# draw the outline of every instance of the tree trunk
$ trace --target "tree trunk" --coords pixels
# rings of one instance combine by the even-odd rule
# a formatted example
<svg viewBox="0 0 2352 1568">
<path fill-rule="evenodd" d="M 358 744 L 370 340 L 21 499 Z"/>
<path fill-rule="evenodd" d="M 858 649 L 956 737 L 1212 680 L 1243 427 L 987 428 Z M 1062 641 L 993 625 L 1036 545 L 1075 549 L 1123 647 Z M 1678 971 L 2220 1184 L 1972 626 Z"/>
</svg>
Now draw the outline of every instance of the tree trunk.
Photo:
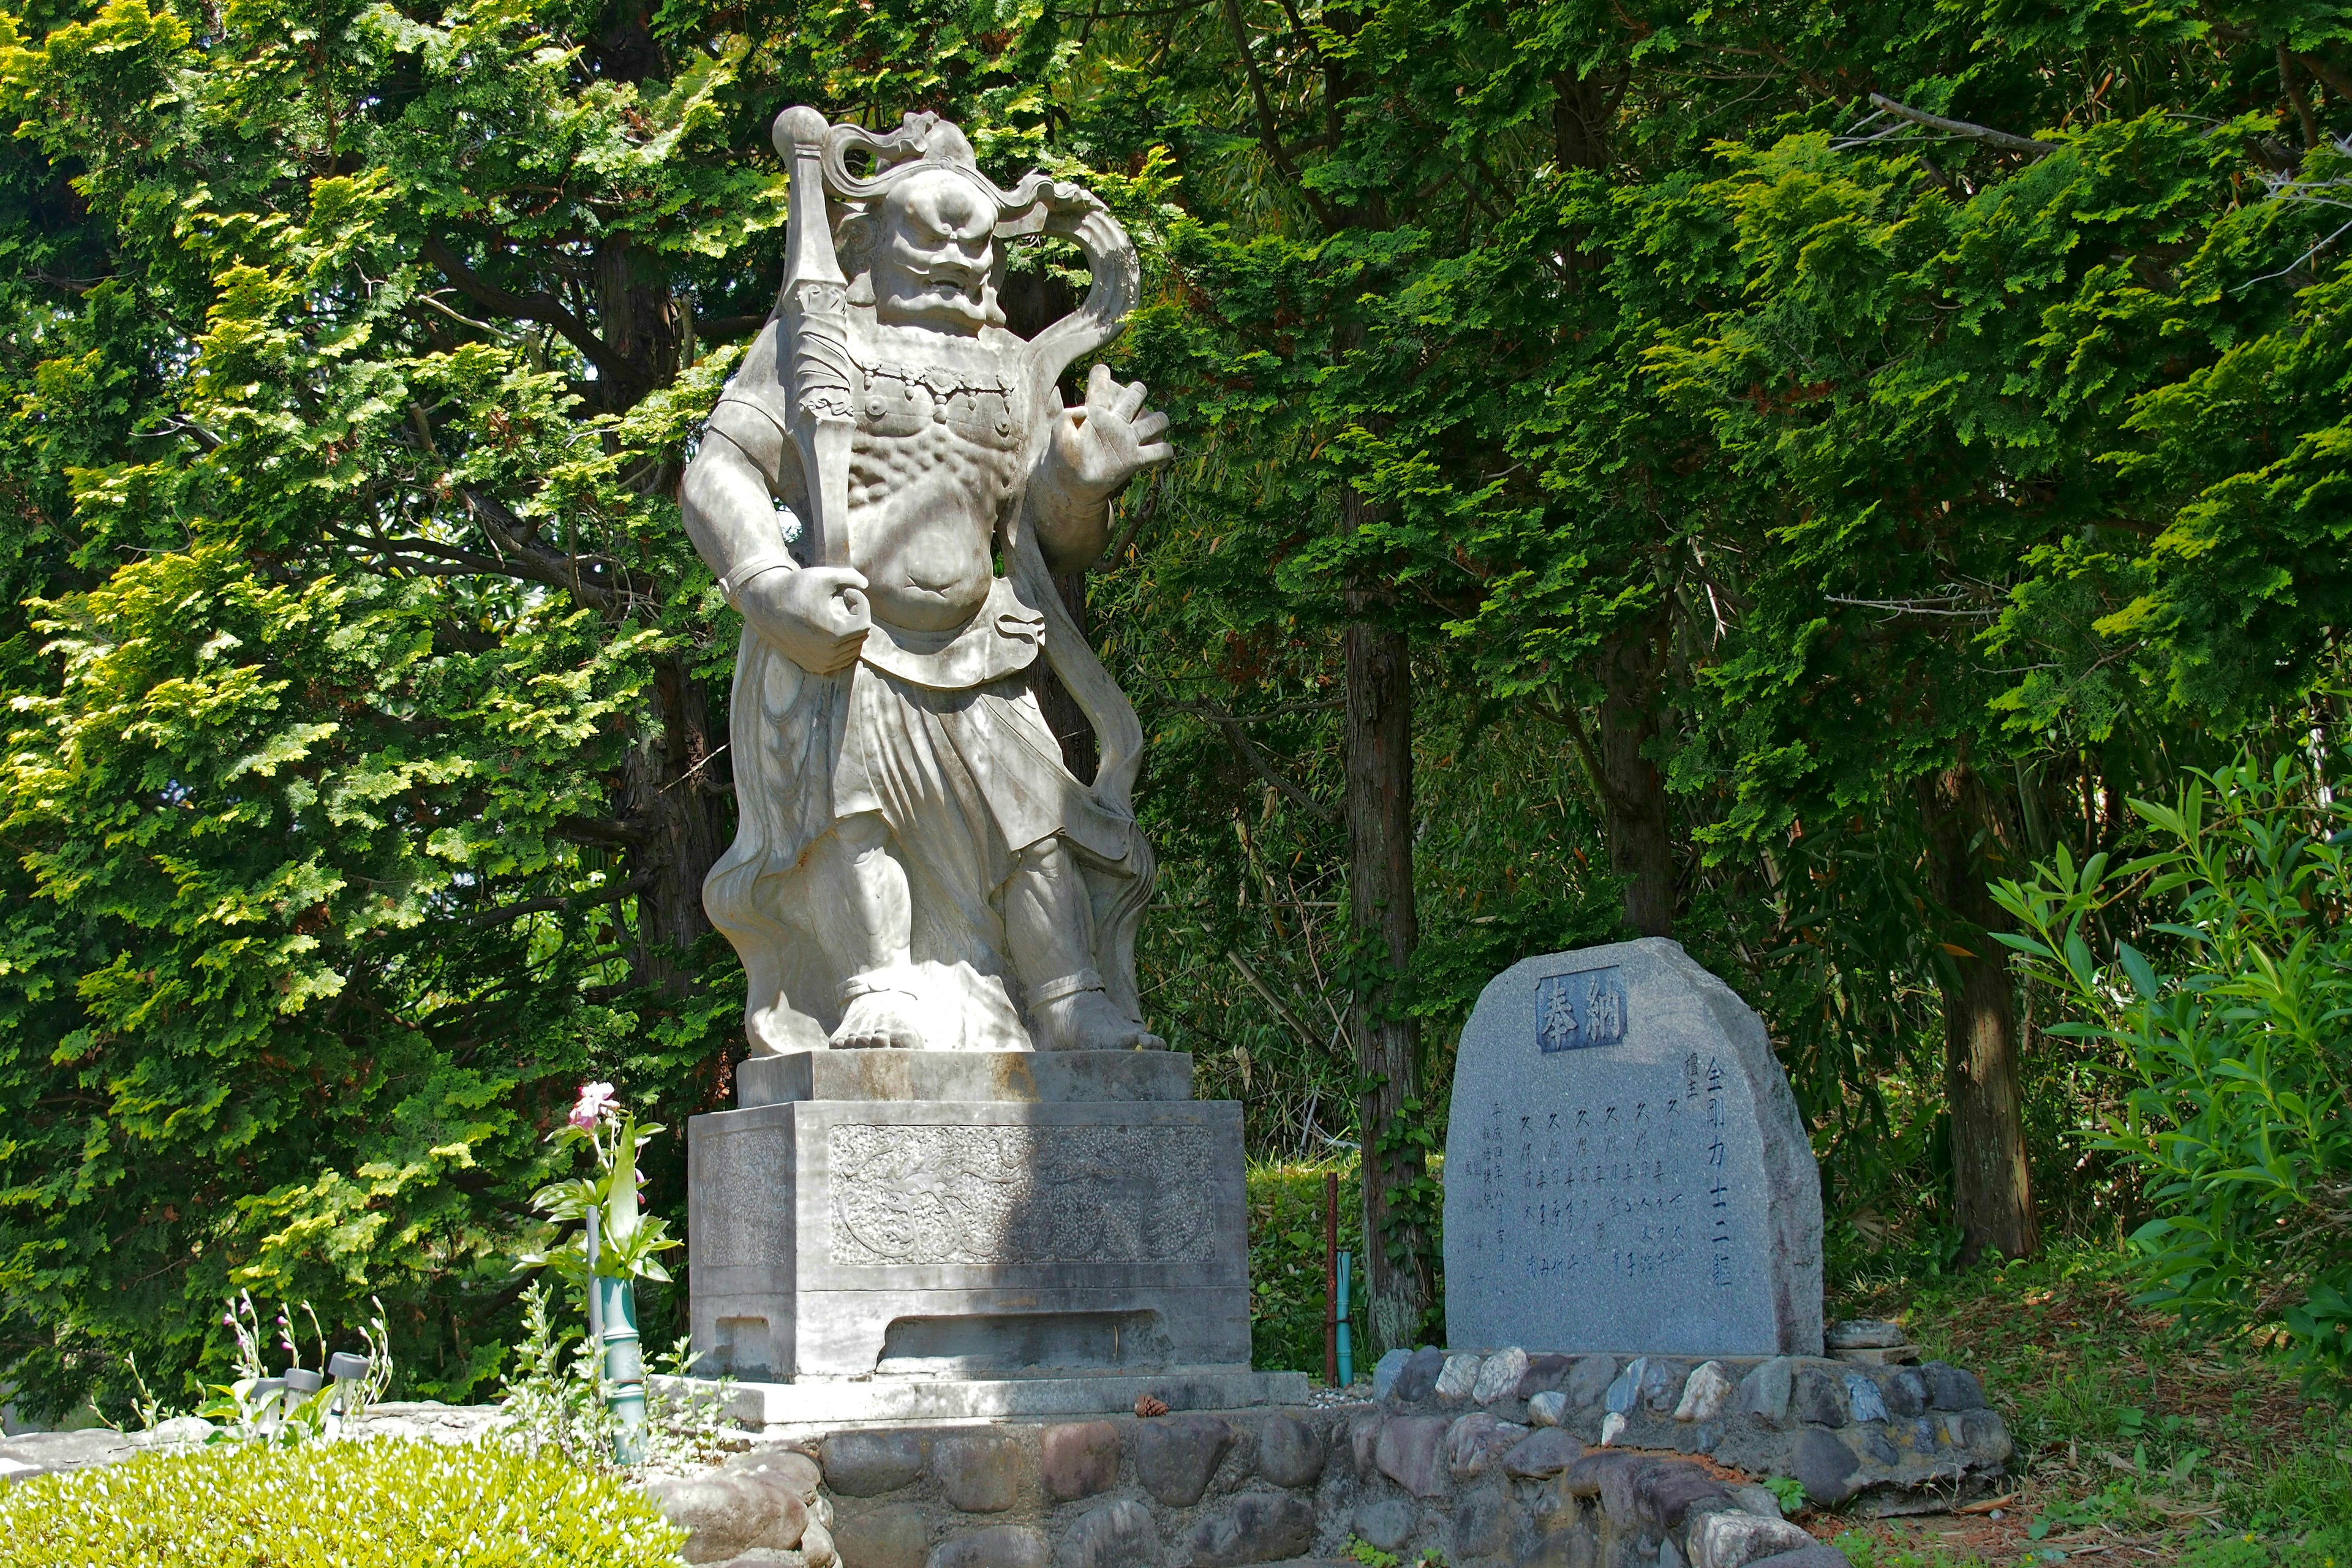
<svg viewBox="0 0 2352 1568">
<path fill-rule="evenodd" d="M 1409 643 L 1402 634 L 1359 621 L 1344 630 L 1346 811 L 1352 924 L 1377 971 L 1358 984 L 1349 1017 L 1365 1087 L 1360 1104 L 1364 1244 L 1370 1345 L 1366 1357 L 1417 1342 L 1434 1295 L 1429 1235 L 1412 1198 L 1427 1176 L 1423 1144 L 1405 1138 L 1420 1115 L 1417 1025 L 1395 1008 L 1399 983 L 1418 942 L 1413 877 L 1412 689 Z M 1350 528 L 1360 524 L 1367 509 L 1351 491 L 1346 499 Z M 1368 606 L 1367 595 L 1350 592 L 1349 608 L 1360 615 Z"/>
<path fill-rule="evenodd" d="M 2022 1121 L 2016 999 L 2005 950 L 1989 935 L 2005 918 L 1989 894 L 1980 845 L 1991 837 L 1994 811 L 1982 783 L 1965 762 L 1923 781 L 1921 790 L 1929 841 L 1933 893 L 1950 919 L 1938 982 L 1944 1016 L 1946 1074 L 1956 1219 L 1962 1234 L 1961 1262 L 1971 1265 L 1989 1252 L 2010 1258 L 2026 1257 L 2039 1247 Z"/>
<path fill-rule="evenodd" d="M 712 759 L 717 742 L 707 692 L 677 658 L 665 658 L 656 669 L 648 733 L 632 749 L 624 769 L 625 816 L 642 837 L 628 856 L 632 874 L 645 882 L 636 896 L 635 942 L 630 966 L 635 983 L 680 995 L 693 988 L 697 973 L 687 960 L 693 946 L 711 930 L 701 902 L 702 879 L 727 846 L 729 787 L 722 759 Z"/>
<path fill-rule="evenodd" d="M 1654 707 L 1660 641 L 1655 627 L 1643 625 L 1603 641 L 1599 655 L 1602 698 L 1599 710 L 1600 791 L 1611 867 L 1622 882 L 1625 923 L 1642 936 L 1670 937 L 1675 915 L 1676 880 L 1668 803 L 1662 774 L 1645 750 L 1660 734 Z"/>
</svg>

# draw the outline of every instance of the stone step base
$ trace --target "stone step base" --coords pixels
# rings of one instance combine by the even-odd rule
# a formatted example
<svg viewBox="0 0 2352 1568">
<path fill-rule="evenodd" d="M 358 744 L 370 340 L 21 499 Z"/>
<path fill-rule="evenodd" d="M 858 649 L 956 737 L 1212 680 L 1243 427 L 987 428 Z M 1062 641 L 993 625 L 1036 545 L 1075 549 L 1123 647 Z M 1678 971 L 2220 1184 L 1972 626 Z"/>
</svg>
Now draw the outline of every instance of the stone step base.
<svg viewBox="0 0 2352 1568">
<path fill-rule="evenodd" d="M 1305 1373 L 1228 1368 L 1176 1368 L 1150 1373 L 994 1379 L 896 1379 L 788 1384 L 736 1382 L 729 1414 L 752 1430 L 909 1422 L 931 1423 L 1014 1418 L 1132 1414 L 1139 1399 L 1148 1394 L 1173 1411 L 1211 1411 L 1307 1402 L 1310 1384 Z M 705 1379 L 676 1380 L 690 1386 L 711 1386 Z"/>
</svg>

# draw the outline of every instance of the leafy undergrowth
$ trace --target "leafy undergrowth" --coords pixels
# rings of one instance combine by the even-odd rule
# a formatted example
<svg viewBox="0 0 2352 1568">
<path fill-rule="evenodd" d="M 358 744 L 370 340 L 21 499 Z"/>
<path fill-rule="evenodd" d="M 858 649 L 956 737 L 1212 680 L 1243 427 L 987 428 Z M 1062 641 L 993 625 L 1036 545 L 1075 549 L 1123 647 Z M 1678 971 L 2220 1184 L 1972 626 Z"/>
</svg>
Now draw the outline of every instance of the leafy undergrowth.
<svg viewBox="0 0 2352 1568">
<path fill-rule="evenodd" d="M 1910 1568 L 1947 1561 L 2052 1563 L 2077 1557 L 2115 1564 L 2176 1562 L 2187 1568 L 2352 1568 L 2352 1419 L 2305 1390 L 2266 1346 L 2203 1344 L 2179 1336 L 2170 1317 L 2135 1308 L 2119 1258 L 2108 1249 L 2075 1247 L 2000 1269 L 1984 1268 L 1916 1286 L 1898 1279 L 1847 1288 L 1832 1302 L 1832 1315 L 1897 1318 L 1925 1352 L 1978 1371 L 2018 1445 L 2009 1500 L 1998 1510 L 1872 1523 L 1838 1537 L 1859 1568 Z"/>
<path fill-rule="evenodd" d="M 1327 1310 L 1325 1207 L 1327 1173 L 1339 1173 L 1339 1247 L 1358 1253 L 1360 1215 L 1353 1157 L 1343 1163 L 1252 1163 L 1247 1173 L 1253 1364 L 1262 1370 L 1304 1371 L 1320 1381 L 1324 1368 L 1324 1325 Z M 1361 1278 L 1359 1272 L 1350 1313 L 1360 1345 L 1362 1331 Z M 1369 1375 L 1369 1364 L 1362 1364 L 1358 1375 Z"/>
</svg>

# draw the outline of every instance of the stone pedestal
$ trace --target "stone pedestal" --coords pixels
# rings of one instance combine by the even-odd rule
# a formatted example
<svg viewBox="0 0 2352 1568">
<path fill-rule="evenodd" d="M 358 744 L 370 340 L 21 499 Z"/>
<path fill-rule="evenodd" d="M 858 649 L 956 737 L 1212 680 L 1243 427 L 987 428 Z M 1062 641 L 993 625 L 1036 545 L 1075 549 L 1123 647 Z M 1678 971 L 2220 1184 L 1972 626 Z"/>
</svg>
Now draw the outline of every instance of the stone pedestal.
<svg viewBox="0 0 2352 1568">
<path fill-rule="evenodd" d="M 1246 1373 L 1250 1351 L 1240 1107 L 1190 1099 L 1190 1058 L 1168 1053 L 816 1052 L 755 1058 L 740 1073 L 740 1110 L 694 1118 L 688 1129 L 692 1323 L 699 1370 L 755 1383 L 1100 1378 L 1108 1384 L 1175 1370 Z"/>
</svg>

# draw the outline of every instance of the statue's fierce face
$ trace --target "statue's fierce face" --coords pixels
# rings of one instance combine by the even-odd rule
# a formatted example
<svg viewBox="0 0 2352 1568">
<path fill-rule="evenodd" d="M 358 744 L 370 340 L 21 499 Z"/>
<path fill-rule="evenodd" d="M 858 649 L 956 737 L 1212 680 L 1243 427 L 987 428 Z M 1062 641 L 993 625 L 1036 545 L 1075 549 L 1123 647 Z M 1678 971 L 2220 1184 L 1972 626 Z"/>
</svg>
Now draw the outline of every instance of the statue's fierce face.
<svg viewBox="0 0 2352 1568">
<path fill-rule="evenodd" d="M 871 267 L 877 314 L 884 323 L 921 326 L 967 335 L 977 333 L 992 318 L 985 291 L 994 258 L 992 237 L 995 216 L 992 206 L 968 181 L 945 170 L 916 174 L 891 190 L 882 203 L 880 240 Z"/>
</svg>

